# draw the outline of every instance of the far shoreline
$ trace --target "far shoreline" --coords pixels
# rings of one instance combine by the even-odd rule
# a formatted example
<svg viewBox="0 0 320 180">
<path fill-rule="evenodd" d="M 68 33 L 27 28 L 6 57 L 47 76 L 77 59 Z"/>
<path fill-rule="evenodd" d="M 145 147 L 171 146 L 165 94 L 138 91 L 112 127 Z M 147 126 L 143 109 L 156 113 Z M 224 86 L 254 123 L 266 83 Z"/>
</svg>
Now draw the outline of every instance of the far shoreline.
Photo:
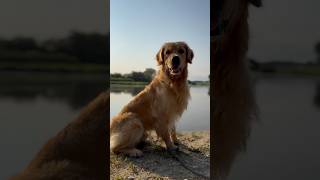
<svg viewBox="0 0 320 180">
<path fill-rule="evenodd" d="M 110 84 L 111 86 L 118 87 L 124 87 L 128 86 L 132 87 L 133 86 L 139 86 L 139 87 L 148 85 L 151 82 L 135 81 L 112 81 L 111 79 Z M 194 86 L 209 86 L 210 84 L 210 82 L 208 81 L 191 81 L 191 84 L 189 81 L 189 85 Z"/>
</svg>

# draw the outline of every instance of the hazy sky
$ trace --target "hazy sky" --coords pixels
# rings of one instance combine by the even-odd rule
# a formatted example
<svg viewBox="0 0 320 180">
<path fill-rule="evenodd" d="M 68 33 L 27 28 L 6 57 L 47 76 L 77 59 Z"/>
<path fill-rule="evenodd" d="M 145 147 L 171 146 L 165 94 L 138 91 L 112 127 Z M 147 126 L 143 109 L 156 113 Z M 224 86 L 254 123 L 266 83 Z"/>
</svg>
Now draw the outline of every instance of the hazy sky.
<svg viewBox="0 0 320 180">
<path fill-rule="evenodd" d="M 111 0 L 110 3 L 110 55 L 111 73 L 115 72 L 128 73 L 132 71 L 143 71 L 147 68 L 152 68 L 157 69 L 155 57 L 158 51 L 164 42 L 171 41 L 185 41 L 193 49 L 195 57 L 189 71 L 189 79 L 194 80 L 208 80 L 208 76 L 210 72 L 210 0 L 146 0 Z"/>
<path fill-rule="evenodd" d="M 209 27 L 209 0 L 112 0 L 111 5 L 112 21 L 111 32 L 111 46 L 112 50 L 111 55 L 112 59 L 111 70 L 118 68 L 136 70 L 142 70 L 146 67 L 155 67 L 154 56 L 164 41 L 185 40 L 195 51 L 195 60 L 190 70 L 194 77 L 207 77 L 209 66 Z M 280 60 L 311 61 L 315 59 L 314 44 L 320 40 L 320 0 L 264 0 L 264 7 L 258 9 L 251 7 L 250 12 L 251 41 L 249 55 L 261 61 Z M 0 0 L 0 37 L 10 38 L 19 35 L 30 36 L 40 39 L 65 36 L 72 30 L 76 30 L 92 32 L 96 31 L 105 33 L 107 29 L 105 15 L 107 7 L 107 0 Z M 115 60 L 119 61 L 124 58 L 128 62 L 119 67 L 120 62 L 114 64 Z M 142 66 L 142 62 L 147 63 Z"/>
<path fill-rule="evenodd" d="M 258 9 L 251 7 L 250 10 L 251 15 L 249 21 L 251 29 L 251 43 L 249 52 L 249 56 L 255 58 L 259 61 L 285 60 L 291 60 L 299 62 L 314 61 L 316 56 L 314 50 L 314 46 L 316 42 L 320 41 L 320 0 L 263 0 L 264 7 Z"/>
<path fill-rule="evenodd" d="M 42 40 L 49 38 L 63 37 L 67 36 L 69 32 L 73 30 L 89 32 L 99 32 L 106 33 L 109 28 L 106 22 L 107 17 L 105 15 L 107 7 L 108 8 L 106 0 L 35 0 L 0 0 L 0 37 L 11 38 L 17 36 L 27 36 Z"/>
</svg>

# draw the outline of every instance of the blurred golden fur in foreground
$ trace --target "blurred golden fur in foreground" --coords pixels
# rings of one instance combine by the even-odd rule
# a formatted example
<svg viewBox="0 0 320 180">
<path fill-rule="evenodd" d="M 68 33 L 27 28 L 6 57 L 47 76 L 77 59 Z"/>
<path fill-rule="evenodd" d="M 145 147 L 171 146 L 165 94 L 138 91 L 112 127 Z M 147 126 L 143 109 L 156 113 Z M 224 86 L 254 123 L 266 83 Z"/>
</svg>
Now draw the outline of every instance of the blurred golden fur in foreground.
<svg viewBox="0 0 320 180">
<path fill-rule="evenodd" d="M 79 180 L 96 179 L 106 179 L 107 175 L 107 121 L 109 118 L 109 92 L 102 93 L 85 107 L 74 121 L 70 123 L 54 137 L 47 142 L 36 155 L 24 170 L 14 177 L 10 178 L 12 180 L 42 180 L 75 179 Z"/>
<path fill-rule="evenodd" d="M 213 118 L 214 128 L 213 132 L 214 152 L 213 157 L 214 169 L 213 176 L 217 179 L 226 177 L 237 154 L 245 149 L 251 126 L 251 122 L 256 118 L 256 107 L 254 94 L 250 80 L 246 54 L 248 49 L 249 31 L 248 20 L 248 7 L 250 3 L 256 6 L 261 6 L 261 0 L 226 0 L 221 2 L 221 7 L 216 8 L 221 14 L 213 18 L 213 32 L 218 32 L 216 28 L 220 28 L 221 32 L 213 36 L 211 42 L 211 52 L 213 59 L 213 97 L 214 101 L 213 106 Z"/>
</svg>

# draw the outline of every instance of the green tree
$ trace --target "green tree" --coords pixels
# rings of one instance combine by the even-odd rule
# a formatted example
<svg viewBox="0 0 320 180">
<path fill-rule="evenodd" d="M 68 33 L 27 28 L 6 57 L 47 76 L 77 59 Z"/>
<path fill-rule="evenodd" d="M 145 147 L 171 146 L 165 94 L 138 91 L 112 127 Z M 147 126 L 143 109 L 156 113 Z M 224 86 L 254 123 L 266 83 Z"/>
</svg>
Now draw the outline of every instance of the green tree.
<svg viewBox="0 0 320 180">
<path fill-rule="evenodd" d="M 110 77 L 117 78 L 121 78 L 123 76 L 119 73 L 114 73 L 110 75 L 112 76 Z"/>
<path fill-rule="evenodd" d="M 143 72 L 136 72 L 134 71 L 128 76 L 135 81 L 147 81 L 147 79 L 145 77 Z"/>
<path fill-rule="evenodd" d="M 146 68 L 146 69 L 143 73 L 146 80 L 147 81 L 151 81 L 153 78 L 156 72 L 157 71 L 151 68 Z"/>
<path fill-rule="evenodd" d="M 320 42 L 316 43 L 315 47 L 315 51 L 317 55 L 317 61 L 320 65 Z"/>
<path fill-rule="evenodd" d="M 38 49 L 38 46 L 36 42 L 33 38 L 23 37 L 18 37 L 8 42 L 7 48 L 11 50 L 24 51 L 34 50 Z"/>
<path fill-rule="evenodd" d="M 82 62 L 94 63 L 107 64 L 107 60 L 109 56 L 109 46 L 108 41 L 109 37 L 110 36 L 97 33 L 88 33 L 74 32 L 66 39 L 58 42 L 59 50 L 61 46 L 62 48 L 61 50 L 65 53 L 72 55 L 76 57 Z"/>
</svg>

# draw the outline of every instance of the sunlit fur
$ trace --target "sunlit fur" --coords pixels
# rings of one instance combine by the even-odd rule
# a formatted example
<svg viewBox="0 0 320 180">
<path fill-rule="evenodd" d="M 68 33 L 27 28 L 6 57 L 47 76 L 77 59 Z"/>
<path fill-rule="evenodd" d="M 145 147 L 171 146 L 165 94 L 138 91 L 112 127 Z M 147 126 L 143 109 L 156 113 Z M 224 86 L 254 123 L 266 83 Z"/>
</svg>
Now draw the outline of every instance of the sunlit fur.
<svg viewBox="0 0 320 180">
<path fill-rule="evenodd" d="M 256 107 L 254 95 L 250 81 L 246 55 L 248 48 L 249 31 L 248 22 L 248 7 L 250 2 L 257 5 L 262 5 L 259 0 L 228 0 L 224 0 L 222 4 L 221 18 L 225 24 L 222 35 L 217 39 L 213 39 L 212 54 L 215 59 L 218 49 L 221 54 L 220 61 L 213 60 L 213 84 L 214 112 L 213 116 L 214 128 L 213 134 L 214 150 L 213 158 L 214 166 L 213 176 L 217 179 L 226 177 L 229 172 L 236 157 L 239 153 L 245 150 L 247 140 L 249 135 L 252 122 L 256 117 Z"/>
<path fill-rule="evenodd" d="M 151 130 L 155 130 L 158 136 L 162 138 L 166 145 L 167 149 L 172 150 L 176 149 L 177 139 L 175 133 L 175 124 L 186 108 L 187 108 L 188 100 L 190 96 L 187 81 L 188 69 L 187 71 L 188 63 L 192 63 L 193 54 L 192 50 L 183 42 L 176 42 L 172 43 L 165 43 L 159 51 L 156 57 L 159 66 L 159 71 L 150 84 L 146 86 L 144 90 L 137 95 L 125 106 L 123 108 L 120 113 L 113 118 L 110 127 L 110 149 L 115 153 L 122 153 L 131 156 L 141 156 L 143 151 L 136 149 L 136 145 L 145 137 L 146 131 Z M 170 69 L 172 66 L 172 56 L 179 56 L 180 60 L 179 68 L 182 70 L 178 73 L 173 75 Z"/>
</svg>

